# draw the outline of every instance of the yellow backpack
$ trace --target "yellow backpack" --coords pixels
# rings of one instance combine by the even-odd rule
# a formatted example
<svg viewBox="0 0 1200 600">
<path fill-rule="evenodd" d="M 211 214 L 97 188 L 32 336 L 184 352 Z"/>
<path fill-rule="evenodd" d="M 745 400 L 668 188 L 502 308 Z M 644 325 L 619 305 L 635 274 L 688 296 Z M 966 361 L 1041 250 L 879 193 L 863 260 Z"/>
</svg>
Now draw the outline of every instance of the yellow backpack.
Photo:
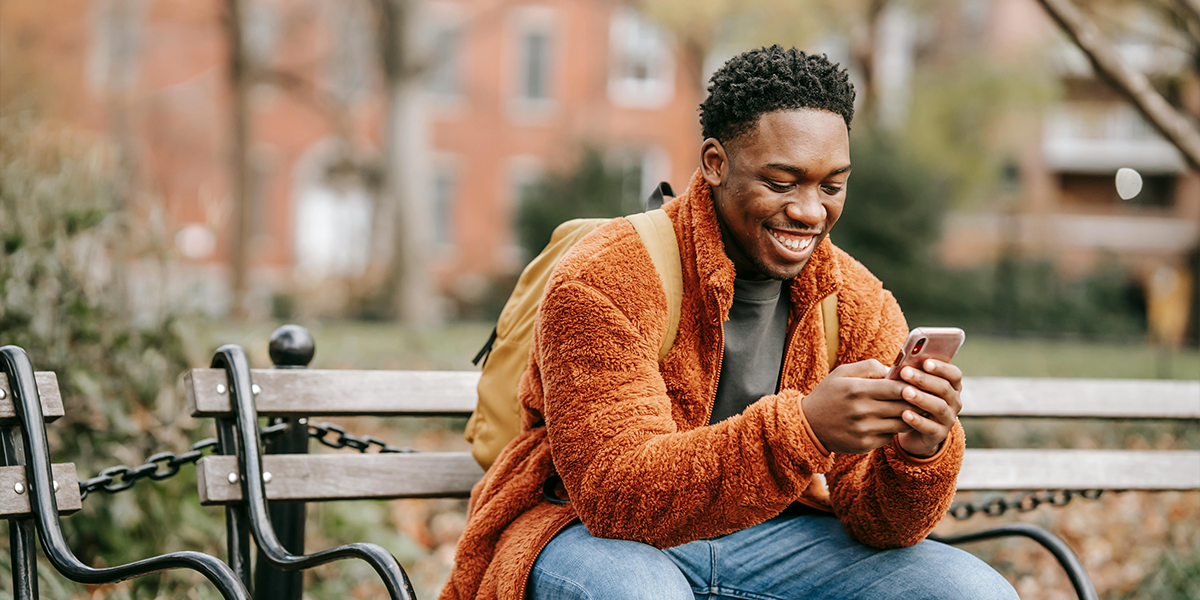
<svg viewBox="0 0 1200 600">
<path fill-rule="evenodd" d="M 528 365 L 528 357 L 535 319 L 545 287 L 553 270 L 560 260 L 575 243 L 610 219 L 575 219 L 561 224 L 556 228 L 548 245 L 522 272 L 514 289 L 503 309 L 491 337 L 474 360 L 473 364 L 483 363 L 478 389 L 478 405 L 466 425 L 465 438 L 472 446 L 472 454 L 481 467 L 488 469 L 505 446 L 521 432 L 521 408 L 517 396 L 518 383 Z M 678 330 L 682 292 L 682 278 L 678 246 L 671 221 L 663 210 L 657 209 L 624 217 L 634 226 L 647 250 L 660 277 L 668 300 L 668 326 L 661 343 L 658 355 L 660 362 L 671 349 Z M 834 365 L 838 344 L 836 305 L 836 294 L 831 294 L 818 305 L 824 326 L 829 365 Z M 663 184 L 651 199 L 652 206 L 665 195 L 671 195 L 669 186 Z"/>
<path fill-rule="evenodd" d="M 575 219 L 561 224 L 556 228 L 548 245 L 522 272 L 514 289 L 504 307 L 490 339 L 473 362 L 484 361 L 478 389 L 478 405 L 466 426 L 465 437 L 472 445 L 473 456 L 484 469 L 489 468 L 505 445 L 520 432 L 521 410 L 517 395 L 519 381 L 527 367 L 534 322 L 546 284 L 555 266 L 574 244 L 610 219 Z M 634 226 L 647 249 L 663 284 L 667 296 L 669 313 L 668 328 L 660 346 L 659 356 L 660 362 L 671 348 L 678 328 L 682 290 L 682 279 L 678 247 L 671 221 L 663 210 L 657 209 L 624 217 Z"/>
</svg>

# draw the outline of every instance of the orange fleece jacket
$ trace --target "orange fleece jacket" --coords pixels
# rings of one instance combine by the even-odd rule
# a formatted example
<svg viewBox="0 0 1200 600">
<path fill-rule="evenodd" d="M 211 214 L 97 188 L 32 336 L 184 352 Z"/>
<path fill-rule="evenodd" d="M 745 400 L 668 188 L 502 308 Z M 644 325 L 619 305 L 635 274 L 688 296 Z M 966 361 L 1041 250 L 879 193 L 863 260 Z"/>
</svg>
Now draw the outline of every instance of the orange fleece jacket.
<svg viewBox="0 0 1200 600">
<path fill-rule="evenodd" d="M 684 289 L 678 338 L 660 366 L 656 354 L 668 319 L 665 292 L 648 254 L 630 223 L 618 218 L 584 238 L 562 259 L 548 283 L 536 324 L 529 369 L 520 384 L 524 432 L 511 442 L 472 493 L 467 528 L 456 550 L 456 562 L 441 599 L 523 600 L 527 576 L 542 547 L 563 527 L 579 518 L 595 536 L 630 539 L 664 548 L 732 532 L 768 520 L 796 501 L 832 510 L 856 539 L 878 548 L 911 545 L 924 538 L 945 513 L 952 499 L 965 441 L 957 424 L 939 452 L 929 459 L 913 459 L 894 442 L 864 455 L 830 454 L 815 441 L 799 403 L 830 371 L 817 304 L 828 294 L 838 292 L 839 364 L 874 358 L 887 363 L 898 353 L 908 329 L 893 296 L 863 266 L 825 240 L 815 251 L 803 273 L 790 283 L 791 311 L 780 393 L 762 398 L 736 417 L 708 426 L 722 360 L 724 323 L 732 302 L 734 266 L 725 254 L 708 184 L 696 172 L 686 194 L 664 206 L 674 225 L 681 256 Z M 562 507 L 543 500 L 542 485 L 554 473 L 560 474 L 571 501 Z M 826 474 L 829 493 L 814 475 Z"/>
</svg>

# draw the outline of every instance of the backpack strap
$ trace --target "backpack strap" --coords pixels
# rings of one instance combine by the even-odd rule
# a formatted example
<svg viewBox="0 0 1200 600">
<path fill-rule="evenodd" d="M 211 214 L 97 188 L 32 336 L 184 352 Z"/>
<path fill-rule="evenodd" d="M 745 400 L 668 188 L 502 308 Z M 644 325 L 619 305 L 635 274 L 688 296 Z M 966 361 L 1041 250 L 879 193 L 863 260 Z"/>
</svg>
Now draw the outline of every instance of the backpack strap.
<svg viewBox="0 0 1200 600">
<path fill-rule="evenodd" d="M 836 292 L 824 298 L 819 305 L 823 325 L 829 369 L 833 369 L 836 363 L 839 346 L 839 326 L 837 312 L 837 296 Z"/>
<path fill-rule="evenodd" d="M 682 292 L 682 276 L 679 250 L 672 223 L 668 215 L 661 208 L 644 213 L 637 213 L 626 217 L 638 233 L 649 254 L 662 282 L 668 303 L 668 324 L 660 345 L 658 356 L 660 363 L 670 350 L 677 335 L 681 312 Z"/>
</svg>

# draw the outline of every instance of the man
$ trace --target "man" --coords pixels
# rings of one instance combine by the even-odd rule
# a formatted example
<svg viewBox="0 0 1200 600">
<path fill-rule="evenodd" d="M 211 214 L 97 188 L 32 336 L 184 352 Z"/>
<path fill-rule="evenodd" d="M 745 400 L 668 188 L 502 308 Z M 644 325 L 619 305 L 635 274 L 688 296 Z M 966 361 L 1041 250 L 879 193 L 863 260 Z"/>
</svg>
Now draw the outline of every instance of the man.
<svg viewBox="0 0 1200 600">
<path fill-rule="evenodd" d="M 847 139 L 855 95 L 844 71 L 824 58 L 774 46 L 736 56 L 714 74 L 701 113 L 700 167 L 684 195 L 666 205 L 680 249 L 683 285 L 680 323 L 673 347 L 660 365 L 657 352 L 668 321 L 666 297 L 653 263 L 631 224 L 620 218 L 594 231 L 564 257 L 547 286 L 535 328 L 528 371 L 522 380 L 523 433 L 508 445 L 472 495 L 469 519 L 443 598 L 553 599 L 814 598 L 1016 598 L 1012 588 L 994 571 L 965 552 L 923 539 L 945 513 L 954 492 L 965 440 L 957 421 L 962 373 L 953 365 L 927 360 L 922 370 L 906 369 L 901 383 L 882 378 L 908 333 L 906 322 L 890 293 L 864 267 L 832 245 L 827 235 L 842 213 L 851 166 Z M 830 372 L 818 302 L 836 292 L 840 340 L 836 368 Z"/>
</svg>

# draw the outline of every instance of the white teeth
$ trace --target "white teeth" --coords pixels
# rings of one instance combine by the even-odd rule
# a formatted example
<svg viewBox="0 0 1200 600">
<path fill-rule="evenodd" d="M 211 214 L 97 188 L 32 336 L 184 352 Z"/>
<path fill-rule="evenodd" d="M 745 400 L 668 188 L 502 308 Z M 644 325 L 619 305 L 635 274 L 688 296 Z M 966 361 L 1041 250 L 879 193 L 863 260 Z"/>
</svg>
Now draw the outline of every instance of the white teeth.
<svg viewBox="0 0 1200 600">
<path fill-rule="evenodd" d="M 786 238 L 781 235 L 772 232 L 773 237 L 786 247 L 794 251 L 802 251 L 810 245 L 814 237 L 805 237 L 799 240 Z"/>
</svg>

